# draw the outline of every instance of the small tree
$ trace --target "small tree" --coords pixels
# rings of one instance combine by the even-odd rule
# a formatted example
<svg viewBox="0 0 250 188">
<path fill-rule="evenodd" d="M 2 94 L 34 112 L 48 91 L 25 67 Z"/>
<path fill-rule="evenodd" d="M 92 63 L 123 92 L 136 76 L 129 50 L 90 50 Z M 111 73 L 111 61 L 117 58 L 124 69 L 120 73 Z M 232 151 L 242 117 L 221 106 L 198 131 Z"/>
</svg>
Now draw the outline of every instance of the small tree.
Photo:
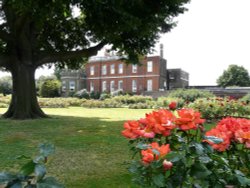
<svg viewBox="0 0 250 188">
<path fill-rule="evenodd" d="M 61 87 L 61 83 L 58 80 L 54 79 L 49 79 L 45 81 L 44 82 L 41 86 L 40 93 L 40 95 L 43 97 L 58 97 L 60 96 L 60 92 L 59 92 Z"/>
<path fill-rule="evenodd" d="M 232 86 L 242 86 L 242 87 L 246 86 L 250 86 L 250 79 L 248 71 L 242 66 L 234 65 L 229 65 L 228 69 L 224 71 L 222 75 L 217 79 L 217 83 L 218 85 L 223 87 Z"/>
<path fill-rule="evenodd" d="M 7 76 L 0 78 L 0 93 L 3 93 L 3 95 L 10 94 L 11 94 L 12 90 L 12 80 L 11 76 Z"/>
</svg>

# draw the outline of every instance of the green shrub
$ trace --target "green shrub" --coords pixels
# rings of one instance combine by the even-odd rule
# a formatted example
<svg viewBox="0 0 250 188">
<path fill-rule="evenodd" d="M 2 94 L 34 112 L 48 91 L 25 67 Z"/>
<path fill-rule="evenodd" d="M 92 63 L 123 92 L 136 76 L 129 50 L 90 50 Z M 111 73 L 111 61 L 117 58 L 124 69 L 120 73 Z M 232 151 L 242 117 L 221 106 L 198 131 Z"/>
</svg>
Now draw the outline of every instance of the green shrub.
<svg viewBox="0 0 250 188">
<path fill-rule="evenodd" d="M 90 93 L 90 98 L 93 99 L 99 99 L 100 97 L 100 93 L 98 92 L 94 92 L 94 91 Z"/>
<path fill-rule="evenodd" d="M 44 81 L 42 85 L 41 84 L 40 92 L 40 96 L 43 97 L 59 97 L 60 95 L 59 91 L 60 91 L 61 84 L 60 81 L 59 81 L 55 79 L 49 79 L 45 81 Z"/>
<path fill-rule="evenodd" d="M 8 104 L 2 103 L 0 103 L 0 108 L 7 108 L 8 106 Z"/>
<path fill-rule="evenodd" d="M 168 97 L 173 98 L 180 98 L 184 100 L 186 102 L 193 102 L 197 99 L 200 98 L 204 98 L 215 97 L 215 95 L 208 91 L 199 90 L 195 89 L 176 89 L 178 90 L 174 90 L 169 93 Z"/>
<path fill-rule="evenodd" d="M 40 98 L 39 97 L 38 102 L 40 106 L 40 107 L 45 108 L 65 108 L 70 106 L 70 103 L 68 101 L 64 100 L 65 98 Z"/>
<path fill-rule="evenodd" d="M 248 104 L 250 104 L 250 93 L 249 92 L 248 94 L 244 96 L 239 100 Z"/>
<path fill-rule="evenodd" d="M 98 99 L 103 100 L 110 98 L 111 98 L 111 94 L 104 92 L 100 94 L 100 98 Z"/>
<path fill-rule="evenodd" d="M 149 104 L 143 103 L 137 103 L 135 104 L 130 104 L 129 107 L 131 109 L 150 109 L 154 108 L 154 106 Z"/>
<path fill-rule="evenodd" d="M 168 107 L 171 102 L 176 102 L 177 104 L 177 108 L 181 108 L 183 107 L 185 103 L 184 99 L 180 98 L 163 97 L 162 97 L 159 97 L 157 100 L 157 105 L 160 107 Z"/>
<path fill-rule="evenodd" d="M 84 90 L 81 90 L 75 93 L 74 96 L 75 97 L 80 98 L 78 99 L 83 99 L 81 98 L 86 99 L 90 99 L 90 95 L 88 91 L 86 89 L 82 89 Z"/>
<path fill-rule="evenodd" d="M 9 95 L 6 96 L 0 95 L 0 103 L 9 105 L 10 104 L 11 96 Z"/>
<path fill-rule="evenodd" d="M 130 104 L 141 103 L 146 103 L 147 101 L 151 101 L 154 99 L 150 96 L 134 95 L 135 96 L 125 95 L 119 95 L 121 96 L 116 96 L 112 98 L 114 100 L 123 104 L 127 104 L 126 105 Z"/>
<path fill-rule="evenodd" d="M 228 98 L 221 98 L 217 97 L 215 98 L 210 98 L 198 99 L 192 103 L 189 104 L 188 107 L 193 108 L 197 110 L 201 113 L 203 118 L 211 120 L 215 119 L 219 119 L 223 117 L 229 116 L 240 117 L 248 117 L 250 114 L 250 105 L 248 105 L 243 102 L 235 100 L 231 100 Z"/>
<path fill-rule="evenodd" d="M 109 99 L 107 99 L 102 101 L 100 100 L 87 100 L 83 103 L 82 104 L 81 106 L 83 107 L 90 108 L 118 108 L 122 107 L 122 104 L 113 100 Z"/>
</svg>

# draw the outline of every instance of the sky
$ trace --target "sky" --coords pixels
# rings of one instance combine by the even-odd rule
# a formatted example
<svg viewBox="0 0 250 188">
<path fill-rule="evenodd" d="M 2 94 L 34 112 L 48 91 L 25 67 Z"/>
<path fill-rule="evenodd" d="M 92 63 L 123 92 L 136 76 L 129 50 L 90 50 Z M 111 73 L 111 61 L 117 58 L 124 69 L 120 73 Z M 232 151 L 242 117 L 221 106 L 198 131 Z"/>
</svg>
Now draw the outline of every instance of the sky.
<svg viewBox="0 0 250 188">
<path fill-rule="evenodd" d="M 216 85 L 216 80 L 230 64 L 234 64 L 245 67 L 250 74 L 250 10 L 250 0 L 191 0 L 191 2 L 187 5 L 188 11 L 181 15 L 175 20 L 178 21 L 177 26 L 169 33 L 162 35 L 159 42 L 156 46 L 156 54 L 160 54 L 157 51 L 161 42 L 164 46 L 164 58 L 166 58 L 168 63 L 168 68 L 180 68 L 188 72 L 190 76 L 190 85 Z M 42 69 L 36 70 L 36 78 L 42 75 L 50 75 L 54 70 Z M 0 72 L 0 77 L 5 74 Z"/>
</svg>

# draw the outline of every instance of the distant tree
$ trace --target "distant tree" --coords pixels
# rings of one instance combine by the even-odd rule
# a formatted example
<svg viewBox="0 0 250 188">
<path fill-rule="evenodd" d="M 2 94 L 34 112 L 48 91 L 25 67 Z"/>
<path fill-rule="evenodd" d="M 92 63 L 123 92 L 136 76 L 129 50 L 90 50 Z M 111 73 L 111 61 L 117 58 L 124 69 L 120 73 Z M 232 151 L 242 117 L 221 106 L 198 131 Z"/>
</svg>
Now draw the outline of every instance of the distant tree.
<svg viewBox="0 0 250 188">
<path fill-rule="evenodd" d="M 21 119 L 47 117 L 40 108 L 37 101 L 35 81 L 34 74 L 36 69 L 46 64 L 56 64 L 60 67 L 76 68 L 91 56 L 96 55 L 99 50 L 106 45 L 112 45 L 112 50 L 117 50 L 120 54 L 124 54 L 130 61 L 134 63 L 138 62 L 138 54 L 144 55 L 152 51 L 152 48 L 159 38 L 161 33 L 169 32 L 176 24 L 173 19 L 187 9 L 183 6 L 190 0 L 138 0 L 131 1 L 125 0 L 48 0 L 0 0 L 0 67 L 8 71 L 12 74 L 13 82 L 13 90 L 12 99 L 8 110 L 2 117 L 7 118 Z M 76 6 L 79 13 L 77 16 L 76 12 Z"/>
<path fill-rule="evenodd" d="M 36 87 L 38 92 L 40 90 L 43 83 L 47 80 L 55 80 L 58 78 L 54 75 L 48 76 L 41 75 L 37 80 L 36 78 Z"/>
<path fill-rule="evenodd" d="M 58 97 L 60 96 L 60 92 L 61 84 L 59 80 L 55 79 L 49 79 L 45 80 L 42 84 L 40 89 L 40 93 L 41 97 Z"/>
<path fill-rule="evenodd" d="M 12 90 L 12 80 L 11 76 L 4 76 L 6 77 L 1 77 L 0 80 L 0 93 L 3 93 L 3 95 L 11 94 Z"/>
<path fill-rule="evenodd" d="M 250 86 L 250 77 L 248 72 L 243 66 L 233 65 L 229 65 L 228 69 L 224 71 L 222 75 L 217 79 L 217 83 L 218 85 L 223 87 L 234 86 L 242 86 L 242 87 L 246 86 Z"/>
</svg>

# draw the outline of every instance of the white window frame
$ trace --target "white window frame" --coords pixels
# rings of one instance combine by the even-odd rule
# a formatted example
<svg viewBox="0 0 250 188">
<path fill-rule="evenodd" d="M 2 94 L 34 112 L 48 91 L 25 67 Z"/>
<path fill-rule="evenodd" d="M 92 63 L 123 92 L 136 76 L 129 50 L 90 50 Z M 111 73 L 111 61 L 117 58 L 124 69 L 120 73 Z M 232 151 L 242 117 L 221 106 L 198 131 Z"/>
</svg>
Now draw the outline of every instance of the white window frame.
<svg viewBox="0 0 250 188">
<path fill-rule="evenodd" d="M 123 90 L 123 80 L 119 80 L 118 83 L 118 90 L 124 91 Z"/>
<path fill-rule="evenodd" d="M 95 67 L 94 66 L 90 66 L 90 75 L 94 75 L 95 71 Z"/>
<path fill-rule="evenodd" d="M 115 74 L 115 64 L 111 64 L 110 67 L 110 74 Z"/>
<path fill-rule="evenodd" d="M 151 79 L 149 80 L 147 80 L 147 91 L 153 91 L 153 80 Z"/>
<path fill-rule="evenodd" d="M 107 65 L 102 65 L 102 75 L 106 75 L 107 73 Z"/>
<path fill-rule="evenodd" d="M 102 92 L 108 91 L 107 90 L 107 81 L 102 81 Z"/>
<path fill-rule="evenodd" d="M 110 82 L 110 92 L 114 92 L 115 90 L 115 82 L 116 81 L 112 80 Z"/>
<path fill-rule="evenodd" d="M 135 64 L 133 64 L 132 67 L 132 73 L 137 73 L 138 66 Z"/>
<path fill-rule="evenodd" d="M 147 64 L 147 72 L 153 72 L 153 61 L 148 61 Z"/>
<path fill-rule="evenodd" d="M 76 89 L 76 85 L 75 81 L 71 80 L 70 82 L 69 80 L 69 90 L 71 91 L 75 91 Z"/>
<path fill-rule="evenodd" d="M 90 84 L 90 92 L 94 92 L 94 82 L 91 81 Z"/>
<path fill-rule="evenodd" d="M 132 92 L 136 92 L 137 90 L 137 81 L 136 80 L 132 80 Z"/>
<path fill-rule="evenodd" d="M 120 63 L 118 68 L 118 72 L 119 74 L 123 74 L 123 65 L 124 64 Z"/>
</svg>

